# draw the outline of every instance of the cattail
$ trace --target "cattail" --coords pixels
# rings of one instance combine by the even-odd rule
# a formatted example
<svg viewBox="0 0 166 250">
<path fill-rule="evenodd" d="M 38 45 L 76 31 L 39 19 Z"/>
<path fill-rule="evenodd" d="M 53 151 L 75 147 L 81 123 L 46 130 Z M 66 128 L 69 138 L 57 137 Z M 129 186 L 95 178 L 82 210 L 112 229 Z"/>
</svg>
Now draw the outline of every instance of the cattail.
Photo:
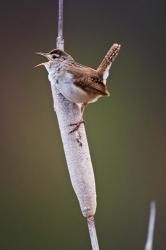
<svg viewBox="0 0 166 250">
<path fill-rule="evenodd" d="M 96 211 L 96 190 L 94 174 L 87 140 L 84 124 L 81 124 L 79 130 L 73 133 L 69 133 L 71 129 L 69 125 L 79 121 L 82 115 L 80 106 L 70 102 L 61 95 L 56 88 L 54 83 L 54 79 L 50 79 L 51 83 L 51 87 L 54 105 L 54 109 L 57 115 L 60 130 L 68 168 L 72 185 L 75 192 L 79 201 L 80 206 L 82 213 L 87 219 L 88 226 L 91 243 L 93 250 L 99 250 L 98 242 L 94 220 L 94 216 Z M 59 0 L 58 26 L 57 48 L 64 50 L 63 27 L 63 0 Z"/>
<path fill-rule="evenodd" d="M 54 108 L 56 112 L 58 120 L 61 135 L 69 172 L 72 185 L 79 201 L 82 213 L 85 217 L 94 216 L 96 209 L 96 192 L 94 174 L 88 145 L 85 130 L 84 124 L 81 124 L 78 130 L 73 133 L 69 133 L 72 128 L 70 125 L 80 120 L 82 115 L 81 110 L 79 106 L 65 99 L 57 90 L 53 81 L 51 84 L 52 88 L 52 92 L 54 104 Z"/>
</svg>

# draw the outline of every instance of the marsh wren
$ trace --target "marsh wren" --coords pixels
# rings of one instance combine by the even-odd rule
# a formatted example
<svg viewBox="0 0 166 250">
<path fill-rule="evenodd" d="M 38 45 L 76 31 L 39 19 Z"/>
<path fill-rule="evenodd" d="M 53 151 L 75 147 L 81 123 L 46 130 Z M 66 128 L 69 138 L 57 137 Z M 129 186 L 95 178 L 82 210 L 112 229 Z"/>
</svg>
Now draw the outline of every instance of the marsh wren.
<svg viewBox="0 0 166 250">
<path fill-rule="evenodd" d="M 47 57 L 48 61 L 37 65 L 36 67 L 44 65 L 47 70 L 49 74 L 48 77 L 50 81 L 55 83 L 55 86 L 62 95 L 67 99 L 72 102 L 76 104 L 82 104 L 82 114 L 87 104 L 97 101 L 100 97 L 105 96 L 110 96 L 109 92 L 106 86 L 106 81 L 108 77 L 110 68 L 112 63 L 118 54 L 121 46 L 118 44 L 113 44 L 112 46 L 105 56 L 101 63 L 97 69 L 93 69 L 89 67 L 82 65 L 78 63 L 66 52 L 59 49 L 55 49 L 47 53 L 37 52 L 37 54 Z M 74 129 L 70 133 L 74 132 L 79 128 L 80 124 L 84 122 L 83 117 L 81 120 L 73 124 L 70 124 L 70 126 L 74 126 Z"/>
</svg>

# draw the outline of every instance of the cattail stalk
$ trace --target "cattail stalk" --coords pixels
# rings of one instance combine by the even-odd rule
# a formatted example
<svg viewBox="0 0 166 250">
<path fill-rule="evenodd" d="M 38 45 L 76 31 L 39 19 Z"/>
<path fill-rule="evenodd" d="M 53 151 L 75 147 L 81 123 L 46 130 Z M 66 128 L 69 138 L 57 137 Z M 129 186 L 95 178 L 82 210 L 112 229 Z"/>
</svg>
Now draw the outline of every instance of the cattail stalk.
<svg viewBox="0 0 166 250">
<path fill-rule="evenodd" d="M 78 199 L 82 213 L 87 219 L 92 248 L 94 250 L 99 250 L 94 220 L 94 216 L 96 211 L 96 190 L 94 174 L 88 144 L 84 124 L 82 124 L 78 130 L 73 133 L 69 134 L 72 128 L 70 125 L 79 121 L 80 121 L 82 115 L 80 106 L 70 102 L 63 95 L 59 93 L 55 86 L 54 82 L 51 82 L 51 87 L 54 105 L 54 109 L 57 115 L 60 131 L 66 159 L 72 185 Z M 64 50 L 63 29 L 63 0 L 59 0 L 58 28 L 57 44 L 57 48 Z"/>
</svg>

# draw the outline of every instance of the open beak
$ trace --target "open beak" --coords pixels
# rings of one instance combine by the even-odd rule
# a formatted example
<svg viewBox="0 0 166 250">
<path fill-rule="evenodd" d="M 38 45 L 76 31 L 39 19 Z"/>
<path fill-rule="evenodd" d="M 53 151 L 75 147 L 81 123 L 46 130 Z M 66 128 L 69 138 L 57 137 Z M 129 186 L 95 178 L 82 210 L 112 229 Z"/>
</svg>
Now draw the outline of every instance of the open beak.
<svg viewBox="0 0 166 250">
<path fill-rule="evenodd" d="M 48 53 L 38 52 L 34 53 L 40 55 L 41 55 L 47 58 L 48 58 L 49 54 Z"/>
<path fill-rule="evenodd" d="M 34 66 L 34 68 L 41 67 L 39 66 L 44 66 L 46 62 L 45 63 L 41 63 Z"/>
<path fill-rule="evenodd" d="M 48 57 L 50 57 L 49 53 L 37 52 L 36 53 L 37 54 L 45 57 L 49 60 L 51 59 Z M 43 66 L 48 62 L 45 62 L 38 64 L 35 66 L 34 67 L 34 68 L 42 66 Z"/>
</svg>

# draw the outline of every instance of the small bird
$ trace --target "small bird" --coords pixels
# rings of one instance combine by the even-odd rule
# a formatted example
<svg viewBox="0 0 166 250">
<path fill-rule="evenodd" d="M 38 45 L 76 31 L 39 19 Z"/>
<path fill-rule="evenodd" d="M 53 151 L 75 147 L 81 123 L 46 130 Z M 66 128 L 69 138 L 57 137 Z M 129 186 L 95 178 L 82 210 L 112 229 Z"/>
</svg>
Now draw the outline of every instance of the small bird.
<svg viewBox="0 0 166 250">
<path fill-rule="evenodd" d="M 105 56 L 101 63 L 97 69 L 93 69 L 89 67 L 82 65 L 78 63 L 73 59 L 71 55 L 62 50 L 58 49 L 54 49 L 47 53 L 37 52 L 37 54 L 41 55 L 47 58 L 48 61 L 39 64 L 34 67 L 45 66 L 49 74 L 48 77 L 51 83 L 55 83 L 55 86 L 64 97 L 70 101 L 76 104 L 82 104 L 82 115 L 88 103 L 96 102 L 100 97 L 105 96 L 110 96 L 109 92 L 106 86 L 106 81 L 109 75 L 109 70 L 113 61 L 114 61 L 118 54 L 120 49 L 121 45 L 114 43 Z M 69 125 L 75 127 L 69 132 L 72 133 L 77 130 L 84 121 L 82 116 L 82 119 L 74 124 Z"/>
</svg>

